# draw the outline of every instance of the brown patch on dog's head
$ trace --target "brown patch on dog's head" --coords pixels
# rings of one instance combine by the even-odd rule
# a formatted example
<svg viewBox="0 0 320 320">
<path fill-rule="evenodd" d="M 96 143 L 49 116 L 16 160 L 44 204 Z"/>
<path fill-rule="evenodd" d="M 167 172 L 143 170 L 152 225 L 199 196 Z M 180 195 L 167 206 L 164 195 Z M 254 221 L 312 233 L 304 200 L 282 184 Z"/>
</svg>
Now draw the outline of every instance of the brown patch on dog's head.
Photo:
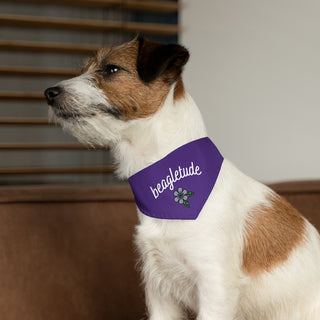
<svg viewBox="0 0 320 320">
<path fill-rule="evenodd" d="M 182 81 L 180 76 L 183 68 L 189 57 L 188 51 L 183 47 L 179 45 L 168 45 L 142 38 L 135 38 L 134 40 L 118 47 L 100 49 L 95 57 L 89 61 L 85 68 L 85 72 L 92 73 L 95 80 L 99 87 L 105 94 L 112 109 L 108 108 L 108 113 L 111 110 L 116 117 L 124 119 L 134 119 L 148 117 L 155 113 L 162 105 L 172 85 L 177 82 L 174 98 L 177 99 L 183 97 L 184 91 Z"/>
<path fill-rule="evenodd" d="M 293 249 L 299 246 L 303 241 L 305 233 L 306 222 L 299 212 L 295 209 L 282 197 L 275 195 L 270 201 L 270 206 L 263 204 L 259 205 L 252 210 L 249 218 L 245 226 L 245 240 L 243 252 L 243 269 L 246 273 L 256 275 L 264 271 L 270 271 L 275 267 L 286 261 Z"/>
<path fill-rule="evenodd" d="M 185 93 L 184 86 L 181 75 L 180 75 L 177 80 L 176 83 L 174 90 L 174 99 L 177 100 L 178 100 L 184 97 Z"/>
</svg>

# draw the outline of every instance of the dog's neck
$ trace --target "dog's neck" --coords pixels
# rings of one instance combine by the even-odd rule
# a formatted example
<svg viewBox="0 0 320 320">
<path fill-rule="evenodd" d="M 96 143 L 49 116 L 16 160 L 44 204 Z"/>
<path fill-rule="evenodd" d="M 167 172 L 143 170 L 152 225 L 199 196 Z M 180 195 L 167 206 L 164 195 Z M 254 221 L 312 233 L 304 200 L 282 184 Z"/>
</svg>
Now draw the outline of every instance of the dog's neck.
<svg viewBox="0 0 320 320">
<path fill-rule="evenodd" d="M 117 173 L 120 178 L 127 178 L 146 167 L 159 160 L 175 149 L 191 141 L 207 136 L 205 126 L 201 115 L 194 101 L 188 93 L 178 99 L 174 99 L 174 90 L 172 87 L 161 109 L 152 117 L 145 119 L 134 120 L 125 131 L 122 139 L 117 145 L 112 148 L 117 164 Z"/>
</svg>

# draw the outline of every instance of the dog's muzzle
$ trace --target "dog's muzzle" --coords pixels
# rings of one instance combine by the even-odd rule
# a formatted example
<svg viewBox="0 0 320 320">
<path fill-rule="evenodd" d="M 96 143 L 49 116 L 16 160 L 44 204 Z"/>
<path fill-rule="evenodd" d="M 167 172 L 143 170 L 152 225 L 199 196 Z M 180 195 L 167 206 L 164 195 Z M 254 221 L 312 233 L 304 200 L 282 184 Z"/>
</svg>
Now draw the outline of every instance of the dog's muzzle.
<svg viewBox="0 0 320 320">
<path fill-rule="evenodd" d="M 44 93 L 45 96 L 48 104 L 51 106 L 53 106 L 57 100 L 62 91 L 61 87 L 57 86 L 53 87 L 50 87 L 45 90 Z"/>
</svg>

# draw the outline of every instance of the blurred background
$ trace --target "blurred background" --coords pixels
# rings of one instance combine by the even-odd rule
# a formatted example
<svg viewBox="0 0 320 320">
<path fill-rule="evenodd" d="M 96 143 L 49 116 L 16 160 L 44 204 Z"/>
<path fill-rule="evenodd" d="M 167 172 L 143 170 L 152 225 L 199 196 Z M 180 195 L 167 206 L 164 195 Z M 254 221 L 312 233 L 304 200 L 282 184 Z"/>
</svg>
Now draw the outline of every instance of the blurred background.
<svg viewBox="0 0 320 320">
<path fill-rule="evenodd" d="M 247 174 L 264 182 L 271 182 L 306 179 L 318 179 L 320 175 L 320 21 L 320 2 L 313 0 L 300 1 L 294 0 L 273 0 L 265 1 L 243 0 L 216 1 L 212 0 L 195 1 L 185 0 L 180 21 L 184 28 L 179 40 L 191 50 L 191 59 L 186 68 L 185 77 L 186 86 L 201 109 L 211 137 L 225 156 Z"/>
<path fill-rule="evenodd" d="M 60 127 L 47 123 L 47 107 L 42 94 L 43 90 L 61 80 L 77 75 L 84 60 L 102 46 L 116 45 L 129 40 L 137 33 L 166 43 L 179 42 L 190 50 L 192 56 L 185 70 L 185 84 L 201 110 L 208 128 L 209 135 L 225 156 L 232 161 L 245 173 L 264 182 L 272 182 L 303 179 L 315 179 L 320 177 L 319 119 L 320 115 L 320 61 L 320 22 L 319 18 L 320 2 L 314 1 L 280 0 L 261 1 L 245 0 L 241 1 L 185 0 L 181 1 L 67 0 L 13 0 L 0 2 L 0 184 L 108 183 L 117 181 L 113 174 L 112 161 L 107 150 L 88 150 L 62 131 Z"/>
</svg>

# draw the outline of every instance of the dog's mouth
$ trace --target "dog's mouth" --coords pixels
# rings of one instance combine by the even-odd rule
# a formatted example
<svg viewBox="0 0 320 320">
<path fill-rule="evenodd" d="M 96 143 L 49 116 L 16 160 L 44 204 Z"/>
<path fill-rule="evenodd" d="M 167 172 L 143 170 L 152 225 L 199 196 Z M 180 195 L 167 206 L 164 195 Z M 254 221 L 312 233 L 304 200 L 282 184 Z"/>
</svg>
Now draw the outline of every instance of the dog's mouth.
<svg viewBox="0 0 320 320">
<path fill-rule="evenodd" d="M 54 102 L 53 104 L 49 105 L 55 117 L 59 119 L 67 121 L 67 120 L 71 120 L 76 121 L 81 119 L 95 116 L 97 114 L 94 112 L 80 112 L 76 110 L 71 110 L 70 108 L 66 107 L 64 103 L 62 103 Z M 66 105 L 68 105 L 67 102 Z"/>
<path fill-rule="evenodd" d="M 52 87 L 45 90 L 44 94 L 46 98 L 48 104 L 56 117 L 63 120 L 78 120 L 87 117 L 92 117 L 96 115 L 96 112 L 80 111 L 73 108 L 76 103 L 72 98 L 68 99 L 65 95 L 61 87 Z"/>
<path fill-rule="evenodd" d="M 120 110 L 114 107 L 98 104 L 100 105 L 92 105 L 86 108 L 91 111 L 85 111 L 71 110 L 69 101 L 65 101 L 65 103 L 59 103 L 55 102 L 54 104 L 50 105 L 50 107 L 55 117 L 56 117 L 60 120 L 69 121 L 80 121 L 85 119 L 92 118 L 100 114 L 101 115 L 106 114 L 104 115 L 109 115 L 116 119 L 120 120 L 122 118 L 122 114 Z"/>
<path fill-rule="evenodd" d="M 95 113 L 86 114 L 82 114 L 77 112 L 70 112 L 62 110 L 58 110 L 54 108 L 52 108 L 55 115 L 56 116 L 64 120 L 79 120 L 85 118 L 92 117 L 96 115 Z"/>
<path fill-rule="evenodd" d="M 44 93 L 48 104 L 53 112 L 53 115 L 59 119 L 57 120 L 72 121 L 78 121 L 84 118 L 91 118 L 98 115 L 108 115 L 114 118 L 119 120 L 123 120 L 124 116 L 122 112 L 119 108 L 113 106 L 108 103 L 94 103 L 84 104 L 80 96 L 76 96 L 66 91 L 61 87 L 56 86 L 46 89 Z"/>
<path fill-rule="evenodd" d="M 74 120 L 74 121 L 83 119 L 84 118 L 90 118 L 96 116 L 96 112 L 92 112 L 86 111 L 87 112 L 81 111 L 81 112 L 75 109 L 70 108 L 70 103 L 66 102 L 64 103 L 57 103 L 57 102 L 52 105 L 50 105 L 50 107 L 56 117 L 63 120 L 67 121 L 68 120 Z"/>
</svg>

